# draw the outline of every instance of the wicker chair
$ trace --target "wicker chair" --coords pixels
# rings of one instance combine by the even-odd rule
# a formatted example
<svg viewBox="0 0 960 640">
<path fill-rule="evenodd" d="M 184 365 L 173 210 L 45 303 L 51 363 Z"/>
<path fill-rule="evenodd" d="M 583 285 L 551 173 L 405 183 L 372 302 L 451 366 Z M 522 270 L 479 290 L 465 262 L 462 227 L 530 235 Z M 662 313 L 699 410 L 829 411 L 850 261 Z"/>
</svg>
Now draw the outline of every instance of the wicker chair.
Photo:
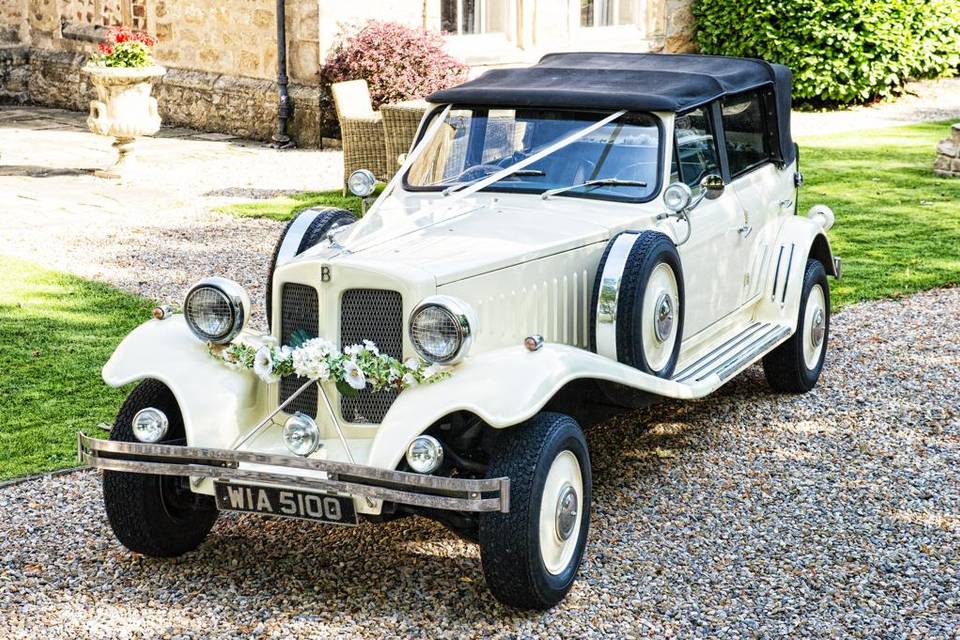
<svg viewBox="0 0 960 640">
<path fill-rule="evenodd" d="M 386 159 L 388 178 L 393 176 L 402 164 L 399 160 L 400 156 L 408 152 L 412 144 L 422 118 L 429 104 L 422 100 L 411 100 L 403 102 L 382 105 L 381 110 L 385 132 Z"/>
<path fill-rule="evenodd" d="M 384 126 L 381 114 L 373 110 L 367 83 L 363 79 L 331 84 L 331 90 L 338 119 L 340 124 L 344 159 L 344 193 L 346 193 L 346 180 L 352 172 L 358 169 L 370 169 L 379 180 L 386 180 L 389 176 L 386 159 Z"/>
</svg>

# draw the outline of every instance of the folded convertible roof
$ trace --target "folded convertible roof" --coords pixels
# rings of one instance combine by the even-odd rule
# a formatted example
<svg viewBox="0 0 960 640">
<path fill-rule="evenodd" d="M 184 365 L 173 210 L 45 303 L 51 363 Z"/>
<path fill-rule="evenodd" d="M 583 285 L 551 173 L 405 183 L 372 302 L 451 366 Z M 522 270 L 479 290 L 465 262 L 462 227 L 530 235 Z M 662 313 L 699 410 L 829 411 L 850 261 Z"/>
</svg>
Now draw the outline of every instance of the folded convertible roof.
<svg viewBox="0 0 960 640">
<path fill-rule="evenodd" d="M 532 67 L 489 70 L 475 79 L 452 88 L 435 92 L 428 97 L 429 102 L 482 106 L 525 107 L 684 112 L 727 95 L 769 86 L 775 97 L 781 157 L 788 162 L 794 157 L 789 129 L 791 101 L 791 73 L 788 67 L 755 59 L 687 54 L 671 54 L 578 52 L 548 54 Z"/>
</svg>

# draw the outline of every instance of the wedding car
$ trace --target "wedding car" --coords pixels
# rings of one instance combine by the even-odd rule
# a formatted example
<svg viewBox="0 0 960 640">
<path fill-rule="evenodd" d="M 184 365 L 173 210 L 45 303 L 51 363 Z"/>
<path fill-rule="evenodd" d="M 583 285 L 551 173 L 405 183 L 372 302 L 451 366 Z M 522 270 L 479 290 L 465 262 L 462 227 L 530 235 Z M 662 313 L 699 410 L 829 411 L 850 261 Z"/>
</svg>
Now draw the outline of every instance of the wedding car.
<svg viewBox="0 0 960 640">
<path fill-rule="evenodd" d="M 798 214 L 798 150 L 790 134 L 791 74 L 786 67 L 757 60 L 689 55 L 566 53 L 547 55 L 533 67 L 495 70 L 429 97 L 431 105 L 398 172 L 373 201 L 375 177 L 362 169 L 349 177 L 350 190 L 372 203 L 362 219 L 340 209 L 311 209 L 298 214 L 283 230 L 270 261 L 265 305 L 269 331 L 250 328 L 251 300 L 238 283 L 215 276 L 200 281 L 187 292 L 180 311 L 165 305 L 121 342 L 101 373 L 111 387 L 138 382 L 120 410 L 108 440 L 78 435 L 81 460 L 102 470 L 106 514 L 118 541 L 134 552 L 163 557 L 179 556 L 201 545 L 222 510 L 346 525 L 417 515 L 433 519 L 480 547 L 482 572 L 496 599 L 526 609 L 553 607 L 571 589 L 584 555 L 590 522 L 592 475 L 587 441 L 581 428 L 599 408 L 635 408 L 666 398 L 688 400 L 706 396 L 758 361 L 773 391 L 803 393 L 818 383 L 831 326 L 828 276 L 841 277 L 826 234 L 835 217 L 823 204 Z"/>
</svg>

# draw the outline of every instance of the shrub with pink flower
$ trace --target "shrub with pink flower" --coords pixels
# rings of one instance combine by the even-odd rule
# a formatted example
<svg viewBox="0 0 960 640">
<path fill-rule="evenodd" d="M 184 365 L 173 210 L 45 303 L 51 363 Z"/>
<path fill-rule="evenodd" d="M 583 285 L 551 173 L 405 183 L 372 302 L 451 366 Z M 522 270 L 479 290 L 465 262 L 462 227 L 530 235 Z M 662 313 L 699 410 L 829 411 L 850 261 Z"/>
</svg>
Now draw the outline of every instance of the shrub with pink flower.
<svg viewBox="0 0 960 640">
<path fill-rule="evenodd" d="M 342 35 L 340 41 L 331 51 L 321 72 L 321 80 L 326 85 L 347 80 L 364 79 L 368 83 L 374 108 L 378 108 L 381 104 L 423 97 L 434 91 L 450 87 L 465 80 L 468 68 L 445 51 L 443 38 L 440 34 L 412 28 L 398 23 L 371 20 L 357 30 Z"/>
<path fill-rule="evenodd" d="M 120 68 L 137 68 L 149 66 L 154 63 L 150 53 L 150 48 L 156 44 L 156 39 L 147 33 L 133 31 L 124 27 L 114 27 L 107 31 L 105 41 L 99 44 L 97 53 L 91 56 L 90 63 L 96 66 Z"/>
</svg>

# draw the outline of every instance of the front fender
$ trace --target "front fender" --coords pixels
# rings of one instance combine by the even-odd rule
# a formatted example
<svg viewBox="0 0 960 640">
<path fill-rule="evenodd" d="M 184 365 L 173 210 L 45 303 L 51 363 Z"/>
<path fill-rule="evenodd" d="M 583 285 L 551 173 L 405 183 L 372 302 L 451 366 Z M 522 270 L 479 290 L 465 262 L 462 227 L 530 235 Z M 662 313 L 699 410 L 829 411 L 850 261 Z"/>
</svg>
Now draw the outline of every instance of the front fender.
<svg viewBox="0 0 960 640">
<path fill-rule="evenodd" d="M 205 345 L 192 334 L 180 314 L 165 320 L 151 320 L 134 329 L 118 346 L 102 370 L 102 379 L 113 388 L 148 378 L 157 379 L 171 389 L 181 409 L 188 445 L 200 447 L 224 447 L 235 441 L 242 429 L 258 419 L 258 388 L 263 387 L 252 373 L 228 368 L 210 356 Z"/>
<path fill-rule="evenodd" d="M 656 377 L 594 353 L 567 345 L 550 343 L 533 352 L 520 345 L 493 350 L 470 358 L 456 367 L 451 377 L 438 383 L 416 387 L 403 391 L 390 408 L 373 441 L 368 460 L 372 466 L 395 469 L 411 440 L 445 416 L 458 411 L 466 411 L 474 414 L 494 428 L 505 428 L 521 423 L 536 414 L 566 384 L 577 379 L 590 378 L 620 383 L 661 396 L 690 399 L 705 394 L 707 390 Z"/>
</svg>

